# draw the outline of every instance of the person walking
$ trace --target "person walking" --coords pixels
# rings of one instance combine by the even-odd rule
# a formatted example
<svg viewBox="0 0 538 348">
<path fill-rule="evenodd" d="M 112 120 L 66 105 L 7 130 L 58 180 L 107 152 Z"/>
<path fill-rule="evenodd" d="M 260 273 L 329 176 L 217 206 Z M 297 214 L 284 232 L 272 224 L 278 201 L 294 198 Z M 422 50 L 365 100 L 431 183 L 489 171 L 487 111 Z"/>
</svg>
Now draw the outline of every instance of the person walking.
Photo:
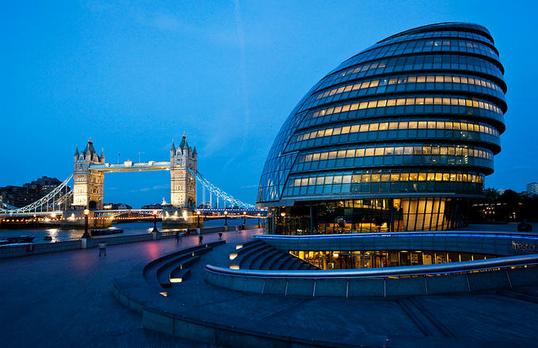
<svg viewBox="0 0 538 348">
<path fill-rule="evenodd" d="M 99 242 L 98 245 L 99 253 L 99 257 L 103 256 L 104 258 L 106 255 L 106 246 L 107 246 L 105 242 Z"/>
<path fill-rule="evenodd" d="M 199 237 L 199 244 L 202 245 L 203 241 L 203 237 L 201 234 Z"/>
</svg>

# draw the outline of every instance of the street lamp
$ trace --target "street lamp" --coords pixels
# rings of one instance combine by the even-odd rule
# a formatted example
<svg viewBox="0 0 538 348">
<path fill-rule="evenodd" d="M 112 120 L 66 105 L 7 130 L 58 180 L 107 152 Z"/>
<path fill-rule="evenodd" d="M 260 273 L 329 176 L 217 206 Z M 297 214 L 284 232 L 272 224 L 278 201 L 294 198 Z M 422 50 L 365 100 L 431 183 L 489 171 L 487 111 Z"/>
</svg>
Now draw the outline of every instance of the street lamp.
<svg viewBox="0 0 538 348">
<path fill-rule="evenodd" d="M 245 210 L 243 213 L 243 225 L 246 225 L 246 214 L 247 214 Z"/>
<path fill-rule="evenodd" d="M 196 211 L 197 217 L 197 228 L 200 228 L 200 215 L 202 213 L 198 210 Z"/>
<path fill-rule="evenodd" d="M 228 226 L 227 219 L 228 212 L 226 211 L 224 211 L 224 216 L 225 220 L 224 222 L 224 226 Z"/>
<path fill-rule="evenodd" d="M 257 214 L 258 220 L 258 228 L 261 228 L 261 222 L 260 224 L 261 214 L 259 213 Z"/>
<path fill-rule="evenodd" d="M 90 213 L 89 209 L 84 209 L 83 214 L 84 214 L 85 224 L 85 228 L 82 238 L 91 238 L 88 227 L 89 223 L 89 213 Z"/>
<path fill-rule="evenodd" d="M 157 212 L 155 209 L 153 212 L 153 228 L 152 232 L 159 232 L 157 228 Z"/>
</svg>

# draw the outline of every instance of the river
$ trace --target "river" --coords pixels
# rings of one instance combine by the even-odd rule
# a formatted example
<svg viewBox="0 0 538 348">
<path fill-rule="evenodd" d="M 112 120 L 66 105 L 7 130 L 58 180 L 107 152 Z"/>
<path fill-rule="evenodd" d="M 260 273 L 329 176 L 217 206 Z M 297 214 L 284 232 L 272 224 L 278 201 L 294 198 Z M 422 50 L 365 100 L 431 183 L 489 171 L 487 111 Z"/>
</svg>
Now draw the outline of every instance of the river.
<svg viewBox="0 0 538 348">
<path fill-rule="evenodd" d="M 34 238 L 33 243 L 45 243 L 63 241 L 78 239 L 82 236 L 84 230 L 76 229 L 71 229 L 49 228 L 41 227 L 43 228 L 32 228 L 24 229 L 4 230 L 0 229 L 0 239 L 4 239 L 8 237 L 27 236 L 33 236 Z M 114 224 L 111 228 L 123 229 L 123 232 L 119 234 L 115 234 L 112 236 L 131 235 L 135 235 L 139 234 L 150 233 L 153 228 L 153 222 L 150 221 L 146 222 L 142 222 L 120 223 Z M 209 227 L 224 226 L 224 219 L 217 219 L 215 220 L 209 220 L 205 222 L 204 227 Z M 242 224 L 243 219 L 228 219 L 228 225 L 231 226 Z M 257 219 L 246 219 L 247 225 L 253 225 L 257 224 Z M 43 240 L 46 236 L 50 236 L 53 240 Z M 157 225 L 158 229 L 162 230 L 160 221 Z"/>
</svg>

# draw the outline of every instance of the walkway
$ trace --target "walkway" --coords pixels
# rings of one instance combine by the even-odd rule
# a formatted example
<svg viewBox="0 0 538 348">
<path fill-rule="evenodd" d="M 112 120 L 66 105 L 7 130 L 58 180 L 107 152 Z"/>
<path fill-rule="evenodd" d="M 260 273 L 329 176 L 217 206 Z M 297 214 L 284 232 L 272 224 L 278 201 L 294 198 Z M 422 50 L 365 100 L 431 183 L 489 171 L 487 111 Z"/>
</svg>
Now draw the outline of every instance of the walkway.
<svg viewBox="0 0 538 348">
<path fill-rule="evenodd" d="M 477 347 L 526 347 L 535 345 L 536 325 L 538 318 L 538 288 L 519 289 L 527 291 L 529 295 L 508 291 L 501 293 L 485 293 L 469 295 L 446 295 L 383 299 L 371 298 L 342 299 L 338 298 L 306 298 L 248 294 L 212 286 L 204 282 L 203 265 L 210 264 L 226 267 L 229 263 L 227 256 L 234 249 L 233 245 L 227 244 L 216 248 L 211 252 L 203 255 L 201 261 L 192 267 L 192 275 L 183 283 L 168 290 L 168 297 L 164 298 L 155 294 L 150 309 L 171 313 L 210 325 L 222 325 L 258 335 L 269 335 L 279 337 L 285 342 L 290 336 L 305 341 L 341 346 L 348 345 L 357 345 L 379 347 L 451 347 L 456 346 Z M 164 322 L 157 321 L 162 327 L 168 327 Z"/>
<path fill-rule="evenodd" d="M 112 280 L 129 272 L 135 265 L 148 262 L 153 259 L 176 250 L 198 244 L 198 236 L 184 238 L 179 247 L 174 239 L 127 244 L 107 247 L 108 256 L 99 259 L 97 249 L 72 251 L 0 261 L 0 342 L 2 347 L 26 347 L 30 346 L 47 347 L 107 347 L 111 346 L 128 347 L 150 346 L 155 347 L 193 347 L 193 342 L 186 342 L 147 330 L 142 329 L 140 316 L 123 307 L 112 295 Z M 236 242 L 248 239 L 255 231 L 224 233 L 223 239 Z M 218 240 L 216 234 L 204 235 L 204 241 Z"/>
<path fill-rule="evenodd" d="M 204 282 L 201 267 L 206 263 L 225 265 L 227 256 L 234 246 L 226 244 L 205 255 L 193 268 L 193 274 L 185 283 L 171 289 L 168 298 L 158 297 L 163 310 L 174 311 L 200 320 L 230 325 L 282 337 L 289 336 L 322 341 L 333 340 L 354 345 L 401 347 L 499 346 L 522 347 L 535 346 L 536 326 L 538 319 L 538 289 L 530 289 L 527 296 L 515 293 L 412 297 L 403 299 L 369 299 L 307 298 L 252 295 L 214 287 Z M 170 252 L 198 244 L 198 236 L 185 238 L 179 247 L 173 239 L 112 246 L 108 248 L 108 256 L 100 259 L 96 249 L 67 252 L 0 261 L 0 341 L 2 347 L 110 347 L 187 347 L 206 346 L 142 329 L 141 316 L 122 306 L 112 295 L 112 279 L 127 275 L 133 268 Z M 242 242 L 251 237 L 254 231 L 224 233 L 224 238 L 231 242 Z M 204 236 L 204 241 L 212 241 L 219 238 L 215 234 Z"/>
</svg>

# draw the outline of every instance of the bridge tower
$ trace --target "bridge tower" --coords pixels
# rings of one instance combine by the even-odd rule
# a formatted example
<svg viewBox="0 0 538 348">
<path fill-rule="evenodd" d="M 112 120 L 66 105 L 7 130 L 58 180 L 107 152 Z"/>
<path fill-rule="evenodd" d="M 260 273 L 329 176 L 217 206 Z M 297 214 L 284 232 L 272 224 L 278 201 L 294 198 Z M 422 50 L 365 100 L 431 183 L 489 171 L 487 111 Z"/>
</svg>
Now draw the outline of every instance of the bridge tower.
<svg viewBox="0 0 538 348">
<path fill-rule="evenodd" d="M 186 169 L 188 168 L 195 172 L 197 171 L 197 154 L 196 147 L 192 148 L 188 144 L 186 135 L 184 133 L 180 145 L 176 148 L 173 142 L 170 151 L 170 165 L 171 187 L 171 197 L 170 204 L 175 207 L 181 208 L 196 209 L 196 178 Z"/>
<path fill-rule="evenodd" d="M 89 208 L 90 209 L 103 209 L 104 185 L 104 172 L 100 171 L 94 171 L 90 170 L 90 165 L 95 164 L 104 164 L 105 158 L 103 151 L 98 155 L 90 138 L 85 148 L 81 153 L 76 146 L 74 157 L 74 176 L 73 199 L 73 206 Z"/>
</svg>

